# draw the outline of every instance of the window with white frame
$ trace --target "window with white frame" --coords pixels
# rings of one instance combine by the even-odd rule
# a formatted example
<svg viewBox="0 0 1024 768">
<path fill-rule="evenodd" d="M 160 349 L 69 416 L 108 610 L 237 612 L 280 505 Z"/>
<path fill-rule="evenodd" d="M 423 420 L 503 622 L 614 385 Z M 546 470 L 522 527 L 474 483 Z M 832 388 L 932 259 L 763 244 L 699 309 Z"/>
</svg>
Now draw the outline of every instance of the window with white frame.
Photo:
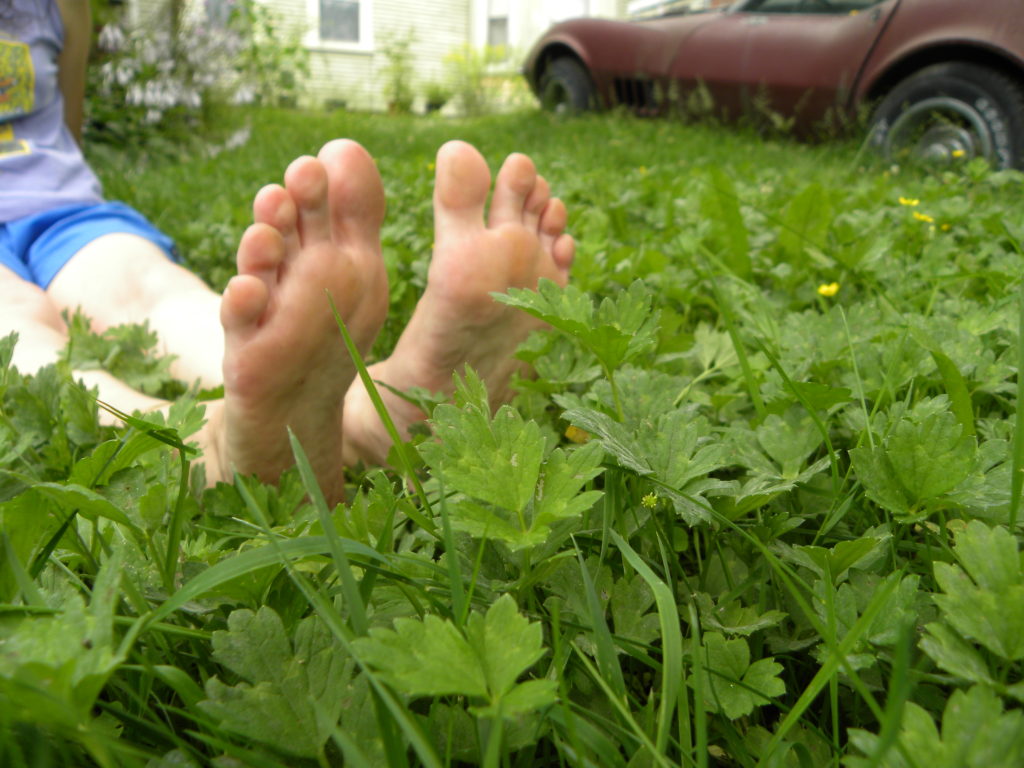
<svg viewBox="0 0 1024 768">
<path fill-rule="evenodd" d="M 306 37 L 306 44 L 316 47 L 344 50 L 372 50 L 372 0 L 307 0 L 307 14 L 310 30 Z"/>
</svg>

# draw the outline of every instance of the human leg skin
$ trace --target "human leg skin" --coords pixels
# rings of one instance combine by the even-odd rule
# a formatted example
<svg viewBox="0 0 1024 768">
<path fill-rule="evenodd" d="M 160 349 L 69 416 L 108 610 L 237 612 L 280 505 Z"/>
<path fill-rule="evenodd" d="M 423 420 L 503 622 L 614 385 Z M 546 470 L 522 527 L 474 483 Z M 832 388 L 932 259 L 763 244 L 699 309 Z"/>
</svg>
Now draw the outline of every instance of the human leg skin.
<svg viewBox="0 0 1024 768">
<path fill-rule="evenodd" d="M 486 224 L 484 214 L 491 178 L 485 161 L 472 146 L 458 141 L 444 144 L 437 156 L 434 198 L 435 220 L 435 245 L 426 288 L 391 357 L 369 368 L 372 377 L 401 390 L 415 386 L 450 394 L 453 390 L 452 373 L 468 363 L 486 382 L 493 407 L 510 399 L 509 378 L 523 364 L 512 356 L 517 347 L 540 322 L 521 311 L 495 301 L 489 293 L 506 291 L 510 287 L 536 288 L 541 277 L 565 286 L 574 254 L 574 241 L 565 233 L 566 211 L 560 200 L 551 197 L 547 182 L 538 175 L 532 161 L 523 154 L 509 155 L 498 174 Z M 344 413 L 346 463 L 384 464 L 391 442 L 361 382 L 355 382 L 346 397 Z M 381 387 L 380 392 L 396 425 L 405 437 L 409 426 L 425 416 L 419 409 Z"/>
<path fill-rule="evenodd" d="M 66 326 L 57 308 L 41 288 L 23 279 L 6 267 L 0 265 L 0 338 L 17 331 L 19 340 L 14 349 L 13 364 L 23 373 L 34 373 L 43 367 L 59 360 L 68 341 Z M 74 371 L 74 377 L 89 386 L 99 388 L 99 398 L 129 412 L 135 410 L 148 411 L 166 403 L 132 389 L 103 370 Z M 113 423 L 113 417 L 103 419 L 108 423 Z"/>
<path fill-rule="evenodd" d="M 170 369 L 173 376 L 189 383 L 198 380 L 203 388 L 220 386 L 224 344 L 223 332 L 219 321 L 220 297 L 192 272 L 169 260 L 163 249 L 138 234 L 112 233 L 100 236 L 76 252 L 52 280 L 45 292 L 59 311 L 81 309 L 92 322 L 93 328 L 97 333 L 116 325 L 147 322 L 158 338 L 161 353 L 175 356 Z"/>
<path fill-rule="evenodd" d="M 380 253 L 379 232 L 385 210 L 383 187 L 373 161 L 360 145 L 343 139 L 327 144 L 316 158 L 300 157 L 286 170 L 284 187 L 271 185 L 259 191 L 254 204 L 256 222 L 243 235 L 237 255 L 238 274 L 227 285 L 219 312 L 225 335 L 223 370 L 225 395 L 222 405 L 211 410 L 211 431 L 213 479 L 227 479 L 233 469 L 272 482 L 293 462 L 288 429 L 297 436 L 329 501 L 343 497 L 342 448 L 342 404 L 356 369 L 343 343 L 328 300 L 330 295 L 362 355 L 368 353 L 386 315 L 388 298 L 386 273 Z"/>
</svg>

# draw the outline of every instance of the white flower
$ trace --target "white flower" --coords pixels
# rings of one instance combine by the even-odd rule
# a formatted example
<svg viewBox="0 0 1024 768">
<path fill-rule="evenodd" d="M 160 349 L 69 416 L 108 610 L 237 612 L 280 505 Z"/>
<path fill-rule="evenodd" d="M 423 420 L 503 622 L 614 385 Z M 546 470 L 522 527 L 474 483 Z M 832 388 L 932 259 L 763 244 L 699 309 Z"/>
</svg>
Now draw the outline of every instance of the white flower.
<svg viewBox="0 0 1024 768">
<path fill-rule="evenodd" d="M 98 45 L 101 50 L 112 53 L 120 51 L 124 48 L 126 41 L 126 37 L 123 31 L 115 24 L 106 24 L 101 30 L 98 39 Z"/>
</svg>

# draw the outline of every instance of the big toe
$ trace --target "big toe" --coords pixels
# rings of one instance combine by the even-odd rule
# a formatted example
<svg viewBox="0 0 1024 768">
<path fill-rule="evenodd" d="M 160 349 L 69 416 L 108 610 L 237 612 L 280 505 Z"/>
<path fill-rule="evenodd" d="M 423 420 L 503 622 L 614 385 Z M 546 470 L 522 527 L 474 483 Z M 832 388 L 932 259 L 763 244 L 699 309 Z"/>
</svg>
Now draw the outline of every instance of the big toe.
<svg viewBox="0 0 1024 768">
<path fill-rule="evenodd" d="M 385 196 L 382 181 L 374 161 L 367 151 L 357 142 L 345 139 L 328 142 L 320 151 L 318 157 L 326 171 L 330 229 L 334 241 L 352 243 L 364 246 L 366 251 L 375 251 L 386 209 Z"/>
<path fill-rule="evenodd" d="M 468 227 L 482 228 L 483 215 L 490 184 L 490 172 L 484 159 L 474 147 L 462 141 L 450 141 L 443 145 L 438 152 L 437 158 L 434 197 L 435 227 L 439 235 Z"/>
</svg>

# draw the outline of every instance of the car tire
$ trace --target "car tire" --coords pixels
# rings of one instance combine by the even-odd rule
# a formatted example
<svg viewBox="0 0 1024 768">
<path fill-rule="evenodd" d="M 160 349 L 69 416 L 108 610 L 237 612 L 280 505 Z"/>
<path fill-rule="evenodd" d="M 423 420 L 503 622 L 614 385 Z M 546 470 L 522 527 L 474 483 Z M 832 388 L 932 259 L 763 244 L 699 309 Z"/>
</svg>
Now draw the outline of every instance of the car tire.
<svg viewBox="0 0 1024 768">
<path fill-rule="evenodd" d="M 558 113 L 577 113 L 593 109 L 596 105 L 594 88 L 585 67 L 576 59 L 563 56 L 549 62 L 540 79 L 538 91 L 542 107 L 547 110 Z"/>
<path fill-rule="evenodd" d="M 926 67 L 898 84 L 879 104 L 873 115 L 868 142 L 887 159 L 937 165 L 949 164 L 960 158 L 985 157 L 995 169 L 1024 168 L 1024 91 L 1018 82 L 998 70 L 966 62 L 947 62 Z"/>
</svg>

